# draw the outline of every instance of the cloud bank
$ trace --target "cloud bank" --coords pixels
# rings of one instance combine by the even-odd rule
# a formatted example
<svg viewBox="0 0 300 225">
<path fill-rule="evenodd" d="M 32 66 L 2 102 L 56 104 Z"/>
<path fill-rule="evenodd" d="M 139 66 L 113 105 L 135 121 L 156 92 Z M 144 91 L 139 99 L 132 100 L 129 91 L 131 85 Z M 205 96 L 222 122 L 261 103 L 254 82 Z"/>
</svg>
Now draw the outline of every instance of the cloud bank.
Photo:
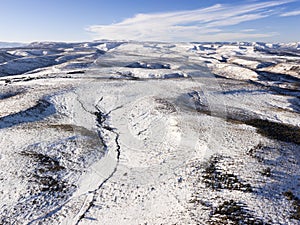
<svg viewBox="0 0 300 225">
<path fill-rule="evenodd" d="M 107 25 L 93 25 L 88 27 L 87 31 L 91 32 L 95 39 L 131 40 L 158 41 L 229 41 L 233 40 L 269 37 L 276 35 L 276 33 L 253 33 L 243 30 L 235 32 L 226 31 L 227 26 L 237 25 L 244 22 L 256 20 L 268 17 L 274 15 L 279 15 L 280 13 L 277 7 L 291 2 L 294 0 L 280 0 L 278 1 L 259 2 L 240 5 L 225 5 L 217 4 L 210 7 L 193 10 L 160 13 L 144 14 L 138 14 L 131 18 L 126 19 L 118 23 Z"/>
<path fill-rule="evenodd" d="M 293 11 L 284 13 L 279 16 L 285 17 L 290 16 L 295 16 L 300 15 L 300 10 L 296 10 L 298 11 Z"/>
</svg>

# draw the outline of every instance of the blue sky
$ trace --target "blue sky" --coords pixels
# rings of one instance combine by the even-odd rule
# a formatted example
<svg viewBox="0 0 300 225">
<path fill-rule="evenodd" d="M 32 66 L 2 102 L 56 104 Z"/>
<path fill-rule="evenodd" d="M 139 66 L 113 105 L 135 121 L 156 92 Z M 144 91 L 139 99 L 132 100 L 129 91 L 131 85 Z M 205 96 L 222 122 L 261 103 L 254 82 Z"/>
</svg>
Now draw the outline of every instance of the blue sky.
<svg viewBox="0 0 300 225">
<path fill-rule="evenodd" d="M 39 41 L 87 41 L 98 39 L 148 40 L 153 41 L 254 41 L 287 42 L 300 41 L 300 0 L 277 0 L 261 1 L 249 0 L 243 1 L 232 0 L 228 1 L 222 0 L 185 0 L 111 0 L 107 1 L 95 0 L 0 0 L 1 9 L 0 18 L 0 41 L 26 42 Z"/>
</svg>

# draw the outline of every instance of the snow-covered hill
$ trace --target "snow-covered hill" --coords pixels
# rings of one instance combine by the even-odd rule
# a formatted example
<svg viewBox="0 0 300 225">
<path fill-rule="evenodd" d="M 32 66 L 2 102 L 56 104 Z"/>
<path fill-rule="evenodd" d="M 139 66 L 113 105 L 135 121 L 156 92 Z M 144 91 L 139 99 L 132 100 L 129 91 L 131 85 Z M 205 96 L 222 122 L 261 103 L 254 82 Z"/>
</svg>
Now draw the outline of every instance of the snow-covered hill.
<svg viewBox="0 0 300 225">
<path fill-rule="evenodd" d="M 117 42 L 101 41 L 80 43 L 56 43 L 48 42 L 34 43 L 21 47 L 0 49 L 0 224 L 205 224 L 300 224 L 300 89 L 300 56 L 299 43 L 289 44 L 274 44 L 241 42 L 229 43 L 165 43 L 143 42 Z"/>
</svg>

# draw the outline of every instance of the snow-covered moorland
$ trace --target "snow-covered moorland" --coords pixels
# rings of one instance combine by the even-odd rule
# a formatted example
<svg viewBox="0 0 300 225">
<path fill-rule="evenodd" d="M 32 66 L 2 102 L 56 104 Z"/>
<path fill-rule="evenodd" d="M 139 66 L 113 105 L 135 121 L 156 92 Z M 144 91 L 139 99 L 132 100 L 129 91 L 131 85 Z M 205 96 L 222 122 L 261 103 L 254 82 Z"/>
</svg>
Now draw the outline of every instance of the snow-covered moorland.
<svg viewBox="0 0 300 225">
<path fill-rule="evenodd" d="M 22 47 L 0 48 L 0 224 L 173 224 L 300 224 L 300 44 L 230 43 L 167 43 L 94 41 L 85 43 L 33 43 Z"/>
</svg>

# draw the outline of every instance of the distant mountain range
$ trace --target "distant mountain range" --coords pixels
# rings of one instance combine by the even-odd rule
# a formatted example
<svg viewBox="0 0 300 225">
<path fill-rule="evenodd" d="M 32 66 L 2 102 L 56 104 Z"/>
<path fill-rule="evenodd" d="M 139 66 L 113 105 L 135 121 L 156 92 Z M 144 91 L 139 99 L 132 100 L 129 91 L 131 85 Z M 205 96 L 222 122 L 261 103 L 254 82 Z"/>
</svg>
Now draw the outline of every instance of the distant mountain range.
<svg viewBox="0 0 300 225">
<path fill-rule="evenodd" d="M 0 48 L 5 48 L 18 47 L 26 45 L 27 44 L 22 43 L 12 42 L 1 42 L 0 40 Z"/>
</svg>

